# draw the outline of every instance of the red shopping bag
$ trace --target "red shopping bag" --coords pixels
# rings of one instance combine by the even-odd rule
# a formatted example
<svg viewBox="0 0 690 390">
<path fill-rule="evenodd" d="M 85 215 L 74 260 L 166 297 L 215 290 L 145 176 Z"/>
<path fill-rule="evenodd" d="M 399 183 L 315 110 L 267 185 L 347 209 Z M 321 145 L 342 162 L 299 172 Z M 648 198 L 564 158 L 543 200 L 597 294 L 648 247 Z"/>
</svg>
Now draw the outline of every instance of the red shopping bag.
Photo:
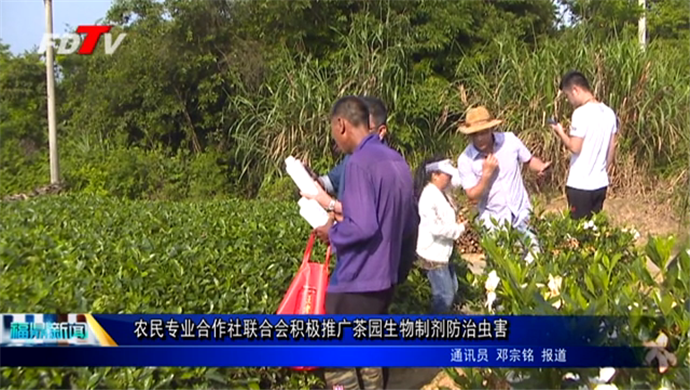
<svg viewBox="0 0 690 390">
<path fill-rule="evenodd" d="M 325 263 L 312 262 L 311 257 L 313 246 L 317 236 L 312 232 L 309 238 L 306 249 L 304 253 L 303 262 L 286 293 L 277 311 L 278 315 L 320 315 L 325 314 L 325 300 L 328 281 L 331 249 L 330 244 L 327 249 Z M 315 370 L 315 367 L 293 367 L 294 370 L 306 371 Z"/>
</svg>

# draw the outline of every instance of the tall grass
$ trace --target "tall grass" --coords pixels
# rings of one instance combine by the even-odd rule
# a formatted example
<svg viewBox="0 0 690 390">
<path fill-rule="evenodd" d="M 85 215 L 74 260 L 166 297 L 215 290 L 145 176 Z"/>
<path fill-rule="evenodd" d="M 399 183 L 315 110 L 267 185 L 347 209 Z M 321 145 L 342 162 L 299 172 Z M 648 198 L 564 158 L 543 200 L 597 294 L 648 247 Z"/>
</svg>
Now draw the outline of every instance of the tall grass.
<svg viewBox="0 0 690 390">
<path fill-rule="evenodd" d="M 576 30 L 560 39 L 540 42 L 535 48 L 517 42 L 509 37 L 498 40 L 484 49 L 488 56 L 480 57 L 469 57 L 458 66 L 458 81 L 467 92 L 467 104 L 486 104 L 506 120 L 506 129 L 515 132 L 533 151 L 554 163 L 553 186 L 563 186 L 568 163 L 567 153 L 545 123 L 549 116 L 557 116 L 565 125 L 569 124 L 572 109 L 564 98 L 556 99 L 560 75 L 571 69 L 578 69 L 588 75 L 596 96 L 611 107 L 618 115 L 620 122 L 617 170 L 613 174 L 613 187 L 630 187 L 641 188 L 643 173 L 670 175 L 677 183 L 687 178 L 690 141 L 688 102 L 690 95 L 690 75 L 687 71 L 688 52 L 656 41 L 643 53 L 632 37 L 602 42 L 591 41 L 586 31 Z"/>
<path fill-rule="evenodd" d="M 230 131 L 230 136 L 244 152 L 250 151 L 252 161 L 260 161 L 266 175 L 280 171 L 282 160 L 290 153 L 313 163 L 314 167 L 323 171 L 330 167 L 339 157 L 330 138 L 328 115 L 334 101 L 345 95 L 374 95 L 384 99 L 389 109 L 389 120 L 394 144 L 413 160 L 416 154 L 435 147 L 443 132 L 436 123 L 440 109 L 449 100 L 447 92 L 452 86 L 449 82 L 435 83 L 430 89 L 428 81 L 420 83 L 413 79 L 412 60 L 406 57 L 404 47 L 386 33 L 393 27 L 365 16 L 356 16 L 351 31 L 340 36 L 341 49 L 326 61 L 319 61 L 307 56 L 293 56 L 286 50 L 272 68 L 272 76 L 263 86 L 258 96 L 234 96 L 233 103 L 239 118 Z"/>
<path fill-rule="evenodd" d="M 310 162 L 322 172 L 332 165 L 339 156 L 335 153 L 327 119 L 331 105 L 337 98 L 347 94 L 372 94 L 381 97 L 388 105 L 392 142 L 413 165 L 429 153 L 446 153 L 455 159 L 468 141 L 456 132 L 457 121 L 469 106 L 484 104 L 505 121 L 504 129 L 517 134 L 535 154 L 553 162 L 554 172 L 547 187 L 563 188 L 568 164 L 568 154 L 546 124 L 547 117 L 557 116 L 567 127 L 572 110 L 564 98 L 556 99 L 561 74 L 571 69 L 578 69 L 589 75 L 595 94 L 618 113 L 620 121 L 620 132 L 617 168 L 613 174 L 613 189 L 643 189 L 647 177 L 661 175 L 676 183 L 687 181 L 689 137 L 687 103 L 690 96 L 690 75 L 686 72 L 688 53 L 661 43 L 653 43 L 643 53 L 632 36 L 599 42 L 584 30 L 574 30 L 556 39 L 546 39 L 532 46 L 522 43 L 509 36 L 500 37 L 478 52 L 468 53 L 458 66 L 456 80 L 447 80 L 436 77 L 424 67 L 406 56 L 405 37 L 398 34 L 406 29 L 374 21 L 365 16 L 354 19 L 351 31 L 341 36 L 341 50 L 325 61 L 286 53 L 271 66 L 271 77 L 264 82 L 259 93 L 234 96 L 233 102 L 238 118 L 228 135 L 236 142 L 235 152 L 244 155 L 244 171 L 270 175 L 280 172 L 283 159 L 291 153 Z M 390 31 L 399 31 L 392 37 Z"/>
</svg>

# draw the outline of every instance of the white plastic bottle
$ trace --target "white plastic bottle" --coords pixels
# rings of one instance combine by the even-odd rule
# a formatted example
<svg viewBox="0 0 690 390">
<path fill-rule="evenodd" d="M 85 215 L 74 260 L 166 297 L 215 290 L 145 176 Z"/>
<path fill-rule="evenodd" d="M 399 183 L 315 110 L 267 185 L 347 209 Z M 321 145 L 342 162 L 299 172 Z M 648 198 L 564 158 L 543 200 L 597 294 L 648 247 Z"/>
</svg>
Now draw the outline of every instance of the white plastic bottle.
<svg viewBox="0 0 690 390">
<path fill-rule="evenodd" d="M 286 170 L 302 193 L 316 195 L 317 189 L 313 180 L 300 161 L 291 156 L 285 160 Z M 300 209 L 299 214 L 314 228 L 325 225 L 328 220 L 328 214 L 320 204 L 315 200 L 309 200 L 303 197 L 298 202 Z"/>
<path fill-rule="evenodd" d="M 300 190 L 302 192 L 306 194 L 315 195 L 317 194 L 317 190 L 315 186 L 314 181 L 306 170 L 301 162 L 293 157 L 294 156 L 289 156 L 285 161 L 287 174 L 288 173 Z"/>
</svg>

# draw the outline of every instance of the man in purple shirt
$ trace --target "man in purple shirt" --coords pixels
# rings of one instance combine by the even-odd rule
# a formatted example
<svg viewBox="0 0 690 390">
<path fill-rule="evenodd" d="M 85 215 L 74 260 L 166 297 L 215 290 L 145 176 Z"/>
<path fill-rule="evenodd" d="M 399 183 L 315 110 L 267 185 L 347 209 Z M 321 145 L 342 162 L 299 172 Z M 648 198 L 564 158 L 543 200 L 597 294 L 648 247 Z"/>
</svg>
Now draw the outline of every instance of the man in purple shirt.
<svg viewBox="0 0 690 390">
<path fill-rule="evenodd" d="M 342 205 L 341 201 L 344 188 L 344 173 L 350 156 L 346 154 L 342 161 L 326 175 L 319 177 L 311 172 L 312 177 L 317 181 L 317 195 L 301 193 L 302 196 L 308 199 L 314 199 L 325 209 L 330 212 L 334 211 L 337 222 L 342 214 Z M 381 142 L 386 143 L 385 137 L 388 133 L 387 120 L 387 109 L 384 102 L 380 99 L 370 96 L 358 96 L 366 105 L 370 115 L 369 124 L 369 130 L 370 134 L 378 133 Z M 416 258 L 416 252 L 417 230 L 415 229 L 403 241 L 402 255 L 399 270 L 397 283 L 401 284 L 405 282 Z M 337 192 L 337 199 L 334 199 L 328 192 Z M 415 210 L 415 217 L 418 218 L 418 214 Z M 414 224 L 418 226 L 419 222 L 417 220 Z M 418 206 L 415 202 L 414 207 Z M 327 193 L 327 188 L 330 188 Z"/>
<path fill-rule="evenodd" d="M 330 315 L 378 315 L 387 314 L 398 277 L 403 239 L 417 229 L 412 178 L 409 166 L 401 155 L 378 140 L 378 134 L 369 134 L 369 114 L 366 104 L 356 97 L 348 96 L 336 101 L 331 113 L 331 126 L 332 134 L 338 146 L 344 153 L 351 154 L 345 171 L 342 221 L 335 224 L 332 214 L 327 224 L 316 229 L 317 236 L 325 242 L 330 242 L 337 256 L 337 263 L 330 280 L 325 303 L 326 313 Z M 358 376 L 362 379 L 365 389 L 383 389 L 383 377 L 381 368 L 363 368 L 358 371 L 353 369 L 327 369 L 325 375 L 328 387 L 347 389 L 359 389 Z"/>
</svg>

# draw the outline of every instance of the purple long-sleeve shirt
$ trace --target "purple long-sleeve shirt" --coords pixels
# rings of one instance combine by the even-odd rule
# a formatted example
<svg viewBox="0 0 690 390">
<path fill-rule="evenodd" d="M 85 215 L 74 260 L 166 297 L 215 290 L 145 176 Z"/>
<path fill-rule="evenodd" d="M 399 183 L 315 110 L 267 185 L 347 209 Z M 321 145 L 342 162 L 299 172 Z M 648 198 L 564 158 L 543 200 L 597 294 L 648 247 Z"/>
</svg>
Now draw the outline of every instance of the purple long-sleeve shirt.
<svg viewBox="0 0 690 390">
<path fill-rule="evenodd" d="M 327 291 L 335 293 L 350 292 L 372 292 L 385 290 L 397 283 L 403 237 L 407 237 L 416 229 L 413 184 L 409 166 L 401 155 L 378 140 L 378 135 L 374 134 L 364 139 L 350 157 L 345 170 L 344 191 L 342 196 L 343 220 L 332 227 L 329 232 L 330 241 L 337 254 L 337 263 Z"/>
</svg>

